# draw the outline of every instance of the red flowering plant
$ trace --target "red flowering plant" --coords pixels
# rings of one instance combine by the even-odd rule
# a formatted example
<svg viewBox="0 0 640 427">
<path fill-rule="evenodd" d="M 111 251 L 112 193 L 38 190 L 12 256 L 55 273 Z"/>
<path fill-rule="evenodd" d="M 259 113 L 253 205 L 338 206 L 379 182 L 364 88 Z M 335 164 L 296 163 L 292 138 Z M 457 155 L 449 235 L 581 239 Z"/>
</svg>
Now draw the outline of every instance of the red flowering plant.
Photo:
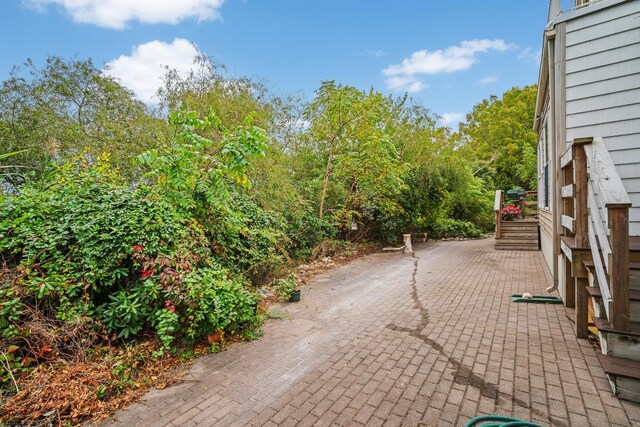
<svg viewBox="0 0 640 427">
<path fill-rule="evenodd" d="M 520 216 L 521 213 L 519 207 L 514 205 L 506 205 L 502 210 L 503 219 L 506 220 L 512 220 L 516 217 Z"/>
</svg>

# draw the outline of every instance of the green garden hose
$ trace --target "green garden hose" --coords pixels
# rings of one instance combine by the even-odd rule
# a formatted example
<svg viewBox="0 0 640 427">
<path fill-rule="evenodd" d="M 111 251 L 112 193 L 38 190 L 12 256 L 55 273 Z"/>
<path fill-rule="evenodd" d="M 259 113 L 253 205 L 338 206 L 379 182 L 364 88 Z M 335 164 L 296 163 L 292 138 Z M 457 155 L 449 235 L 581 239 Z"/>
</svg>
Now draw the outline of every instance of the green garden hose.
<svg viewBox="0 0 640 427">
<path fill-rule="evenodd" d="M 494 415 L 486 415 L 482 416 L 479 416 L 472 419 L 464 425 L 466 427 L 543 427 L 541 425 L 518 419 L 504 416 Z"/>
</svg>

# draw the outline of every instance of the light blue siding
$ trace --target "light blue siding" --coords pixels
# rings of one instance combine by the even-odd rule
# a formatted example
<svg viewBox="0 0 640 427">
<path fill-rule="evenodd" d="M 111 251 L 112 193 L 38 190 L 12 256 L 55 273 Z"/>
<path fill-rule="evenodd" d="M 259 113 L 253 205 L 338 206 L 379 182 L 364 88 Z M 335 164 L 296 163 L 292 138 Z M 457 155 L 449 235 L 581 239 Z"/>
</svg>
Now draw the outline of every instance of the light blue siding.
<svg viewBox="0 0 640 427">
<path fill-rule="evenodd" d="M 630 231 L 632 235 L 640 235 L 640 0 L 633 0 L 566 21 L 566 129 L 568 142 L 578 137 L 602 137 L 609 150 L 614 163 L 633 204 L 630 214 Z"/>
</svg>

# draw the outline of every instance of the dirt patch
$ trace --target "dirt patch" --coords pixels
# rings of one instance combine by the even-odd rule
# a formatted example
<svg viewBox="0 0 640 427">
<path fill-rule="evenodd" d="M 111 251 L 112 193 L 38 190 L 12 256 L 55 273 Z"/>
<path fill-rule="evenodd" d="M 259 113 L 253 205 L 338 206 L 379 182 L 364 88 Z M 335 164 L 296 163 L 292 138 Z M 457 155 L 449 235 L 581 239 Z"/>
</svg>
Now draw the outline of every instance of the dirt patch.
<svg viewBox="0 0 640 427">
<path fill-rule="evenodd" d="M 42 426 L 75 424 L 88 420 L 98 421 L 106 418 L 112 413 L 135 402 L 151 388 L 161 389 L 179 381 L 183 372 L 177 368 L 185 361 L 184 357 L 173 355 L 165 355 L 161 357 L 153 357 L 153 352 L 157 350 L 157 343 L 150 340 L 134 345 L 119 347 L 102 345 L 92 349 L 90 355 L 81 361 L 68 362 L 62 361 L 43 364 L 19 380 L 20 391 L 7 400 L 0 408 L 0 418 L 9 425 L 21 425 Z M 205 349 L 201 349 L 193 353 L 193 358 Z"/>
</svg>

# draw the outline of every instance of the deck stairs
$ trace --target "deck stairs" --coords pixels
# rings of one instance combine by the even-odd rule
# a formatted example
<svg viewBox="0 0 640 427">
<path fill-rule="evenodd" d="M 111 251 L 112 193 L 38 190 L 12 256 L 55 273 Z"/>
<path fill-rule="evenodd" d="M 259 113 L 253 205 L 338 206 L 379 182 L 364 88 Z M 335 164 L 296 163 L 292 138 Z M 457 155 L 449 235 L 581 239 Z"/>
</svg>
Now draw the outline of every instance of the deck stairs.
<svg viewBox="0 0 640 427">
<path fill-rule="evenodd" d="M 529 191 L 518 200 L 510 203 L 519 206 L 521 213 L 521 217 L 511 220 L 505 220 L 501 212 L 505 205 L 504 193 L 501 189 L 496 192 L 494 207 L 496 218 L 495 250 L 502 250 L 535 251 L 539 250 L 539 232 L 537 202 L 537 192 L 533 191 Z"/>
<path fill-rule="evenodd" d="M 577 338 L 586 338 L 591 331 L 596 331 L 600 344 L 599 360 L 606 374 L 615 395 L 629 401 L 640 402 L 640 236 L 629 236 L 629 208 L 633 206 L 607 150 L 602 138 L 578 138 L 572 142 L 560 159 L 562 171 L 562 202 L 560 211 L 562 220 L 562 233 L 560 245 L 564 260 L 563 264 L 566 291 L 565 300 L 566 307 L 575 307 L 575 327 Z"/>
<path fill-rule="evenodd" d="M 616 329 L 609 321 L 606 312 L 593 261 L 583 261 L 589 273 L 587 290 L 594 310 L 593 324 L 597 330 L 602 354 L 598 355 L 602 366 L 606 373 L 615 395 L 623 399 L 640 403 L 640 237 L 631 237 L 629 258 L 636 261 L 629 261 L 629 292 L 630 318 L 629 327 L 625 330 Z"/>
<path fill-rule="evenodd" d="M 538 221 L 535 219 L 527 219 L 523 220 L 503 221 L 501 227 L 501 235 L 495 239 L 495 250 L 502 250 L 537 251 L 539 248 L 539 240 Z"/>
</svg>

